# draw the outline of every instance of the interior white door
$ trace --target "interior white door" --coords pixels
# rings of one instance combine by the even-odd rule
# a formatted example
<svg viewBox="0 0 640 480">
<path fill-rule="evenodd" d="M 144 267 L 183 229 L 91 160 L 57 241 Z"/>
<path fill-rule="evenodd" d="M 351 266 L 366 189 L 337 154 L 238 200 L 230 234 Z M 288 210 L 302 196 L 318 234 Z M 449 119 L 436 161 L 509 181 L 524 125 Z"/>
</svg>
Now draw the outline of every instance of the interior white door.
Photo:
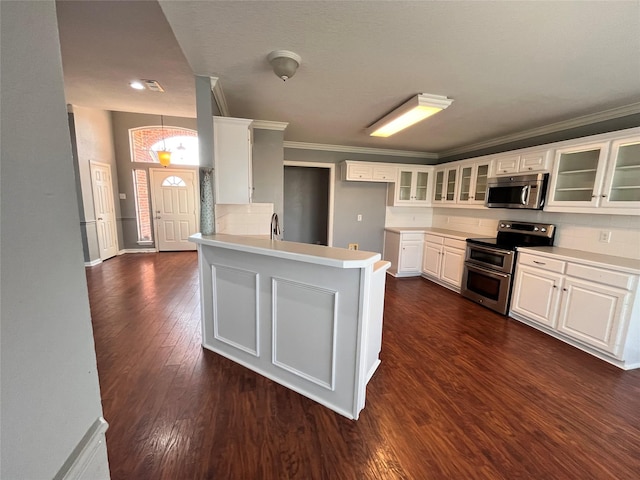
<svg viewBox="0 0 640 480">
<path fill-rule="evenodd" d="M 197 175 L 197 170 L 175 169 L 150 169 L 150 180 L 156 245 L 157 251 L 172 251 L 195 250 L 197 245 L 188 241 L 188 237 L 199 230 L 199 211 Z"/>
<path fill-rule="evenodd" d="M 117 231 L 113 191 L 110 165 L 101 163 L 91 162 L 90 166 L 97 231 L 97 237 L 100 259 L 105 260 L 114 256 L 118 253 Z"/>
</svg>

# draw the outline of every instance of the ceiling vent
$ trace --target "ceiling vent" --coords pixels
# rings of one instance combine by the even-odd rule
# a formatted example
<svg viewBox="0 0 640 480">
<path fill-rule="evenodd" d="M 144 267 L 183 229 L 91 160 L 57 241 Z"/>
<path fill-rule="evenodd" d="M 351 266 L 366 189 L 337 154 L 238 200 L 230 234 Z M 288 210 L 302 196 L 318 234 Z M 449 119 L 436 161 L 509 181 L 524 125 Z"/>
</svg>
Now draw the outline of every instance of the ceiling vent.
<svg viewBox="0 0 640 480">
<path fill-rule="evenodd" d="M 155 80 L 142 80 L 142 82 L 148 90 L 154 91 L 157 92 L 163 92 L 165 91 L 161 85 Z"/>
</svg>

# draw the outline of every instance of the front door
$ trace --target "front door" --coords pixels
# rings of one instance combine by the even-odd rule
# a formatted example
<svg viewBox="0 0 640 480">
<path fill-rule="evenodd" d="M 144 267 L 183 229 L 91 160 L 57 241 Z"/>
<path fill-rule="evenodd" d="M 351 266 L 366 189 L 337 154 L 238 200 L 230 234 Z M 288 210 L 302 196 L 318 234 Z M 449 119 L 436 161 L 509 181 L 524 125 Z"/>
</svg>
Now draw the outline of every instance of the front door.
<svg viewBox="0 0 640 480">
<path fill-rule="evenodd" d="M 118 251 L 116 218 L 110 165 L 101 163 L 91 162 L 90 166 L 96 223 L 99 252 L 101 260 L 105 260 L 116 255 Z"/>
<path fill-rule="evenodd" d="M 156 247 L 157 251 L 171 251 L 196 250 L 196 245 L 188 241 L 188 237 L 199 230 L 199 209 L 197 181 L 197 170 L 175 169 L 149 169 Z"/>
</svg>

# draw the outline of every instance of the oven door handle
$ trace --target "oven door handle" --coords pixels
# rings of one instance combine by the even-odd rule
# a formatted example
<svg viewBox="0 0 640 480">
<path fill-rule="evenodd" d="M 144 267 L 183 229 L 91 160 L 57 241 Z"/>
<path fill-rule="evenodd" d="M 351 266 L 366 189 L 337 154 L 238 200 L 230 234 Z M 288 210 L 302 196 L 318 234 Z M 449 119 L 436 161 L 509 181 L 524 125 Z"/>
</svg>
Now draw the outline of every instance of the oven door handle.
<svg viewBox="0 0 640 480">
<path fill-rule="evenodd" d="M 508 274 L 501 273 L 475 265 L 467 263 L 466 266 L 469 270 L 474 270 L 479 272 L 484 273 L 490 276 L 505 278 L 510 278 Z"/>
<path fill-rule="evenodd" d="M 473 244 L 468 244 L 468 248 L 471 248 L 475 250 L 483 251 L 491 253 L 493 253 L 506 256 L 508 255 L 512 255 L 513 253 L 512 251 L 508 250 L 497 249 L 481 245 Z"/>
</svg>

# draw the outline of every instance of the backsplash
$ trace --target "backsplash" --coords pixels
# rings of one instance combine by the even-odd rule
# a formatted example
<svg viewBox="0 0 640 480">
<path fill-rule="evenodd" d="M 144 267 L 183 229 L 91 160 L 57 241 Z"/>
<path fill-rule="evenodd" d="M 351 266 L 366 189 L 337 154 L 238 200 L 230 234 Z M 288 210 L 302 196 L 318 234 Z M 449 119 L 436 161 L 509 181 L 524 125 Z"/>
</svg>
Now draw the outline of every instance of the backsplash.
<svg viewBox="0 0 640 480">
<path fill-rule="evenodd" d="M 434 208 L 431 226 L 472 233 L 480 236 L 495 237 L 499 220 L 516 220 L 532 222 L 549 223 L 556 225 L 555 246 L 586 251 L 595 253 L 640 259 L 640 217 L 636 216 L 562 213 L 551 213 L 542 211 L 493 209 L 488 210 Z M 599 240 L 601 232 L 611 232 L 610 242 L 606 243 Z"/>
<path fill-rule="evenodd" d="M 216 233 L 238 235 L 270 235 L 270 223 L 274 208 L 273 203 L 254 203 L 250 204 L 215 204 L 215 215 Z"/>
</svg>

